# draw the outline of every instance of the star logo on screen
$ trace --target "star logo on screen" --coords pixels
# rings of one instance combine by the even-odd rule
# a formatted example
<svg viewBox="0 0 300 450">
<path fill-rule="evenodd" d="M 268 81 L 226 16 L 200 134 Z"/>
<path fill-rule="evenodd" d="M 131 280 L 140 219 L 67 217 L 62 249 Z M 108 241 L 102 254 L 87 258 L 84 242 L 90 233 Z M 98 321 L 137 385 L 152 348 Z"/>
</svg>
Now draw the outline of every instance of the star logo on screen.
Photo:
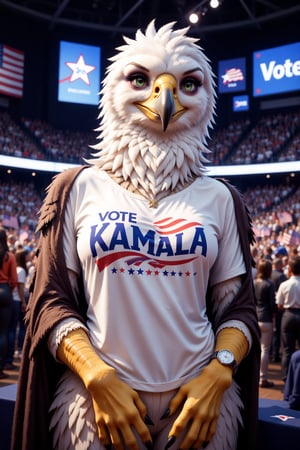
<svg viewBox="0 0 300 450">
<path fill-rule="evenodd" d="M 72 74 L 69 78 L 70 83 L 71 82 L 78 80 L 76 79 L 81 79 L 82 81 L 88 85 L 90 85 L 90 83 L 88 75 L 89 73 L 96 69 L 96 67 L 94 66 L 88 65 L 85 63 L 84 56 L 81 54 L 78 59 L 76 63 L 70 62 L 66 62 L 66 65 L 72 70 Z"/>
</svg>

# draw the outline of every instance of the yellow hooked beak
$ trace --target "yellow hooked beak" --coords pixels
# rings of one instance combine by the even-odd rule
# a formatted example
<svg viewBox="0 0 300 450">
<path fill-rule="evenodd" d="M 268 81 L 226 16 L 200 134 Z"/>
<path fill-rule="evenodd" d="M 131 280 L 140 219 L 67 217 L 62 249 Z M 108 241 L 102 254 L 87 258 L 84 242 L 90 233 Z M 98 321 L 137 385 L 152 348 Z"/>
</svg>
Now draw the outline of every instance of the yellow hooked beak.
<svg viewBox="0 0 300 450">
<path fill-rule="evenodd" d="M 156 122 L 161 121 L 163 132 L 167 129 L 169 122 L 175 120 L 183 114 L 186 109 L 179 102 L 177 94 L 177 83 L 175 77 L 165 72 L 157 77 L 153 85 L 152 92 L 149 98 L 144 101 L 135 103 L 138 108 L 151 120 Z"/>
</svg>

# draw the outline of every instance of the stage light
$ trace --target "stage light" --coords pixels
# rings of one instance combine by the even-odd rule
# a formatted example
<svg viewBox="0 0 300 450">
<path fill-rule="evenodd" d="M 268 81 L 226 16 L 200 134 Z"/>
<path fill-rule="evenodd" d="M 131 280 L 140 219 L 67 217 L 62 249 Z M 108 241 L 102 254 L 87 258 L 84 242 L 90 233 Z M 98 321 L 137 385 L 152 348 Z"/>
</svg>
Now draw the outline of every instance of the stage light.
<svg viewBox="0 0 300 450">
<path fill-rule="evenodd" d="M 210 0 L 210 7 L 213 8 L 218 8 L 220 4 L 219 0 Z"/>
<path fill-rule="evenodd" d="M 209 5 L 211 9 L 215 9 L 219 7 L 222 3 L 222 0 L 202 0 L 199 4 L 194 7 L 192 11 L 188 14 L 187 15 L 188 19 L 191 24 L 197 24 L 209 11 Z"/>
<path fill-rule="evenodd" d="M 197 13 L 195 12 L 194 12 L 189 15 L 189 19 L 190 23 L 194 24 L 198 23 L 199 19 L 199 17 Z"/>
</svg>

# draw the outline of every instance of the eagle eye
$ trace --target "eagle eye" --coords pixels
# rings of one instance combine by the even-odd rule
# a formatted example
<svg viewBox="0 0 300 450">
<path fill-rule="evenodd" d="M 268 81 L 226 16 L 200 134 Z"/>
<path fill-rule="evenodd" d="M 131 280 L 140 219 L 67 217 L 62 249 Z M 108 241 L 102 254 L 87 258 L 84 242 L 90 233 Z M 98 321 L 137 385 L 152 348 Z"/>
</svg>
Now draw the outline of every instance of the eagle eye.
<svg viewBox="0 0 300 450">
<path fill-rule="evenodd" d="M 136 72 L 131 74 L 127 78 L 131 85 L 134 89 L 142 89 L 148 86 L 149 85 L 149 81 L 148 77 L 144 74 L 139 72 L 137 74 Z"/>
<path fill-rule="evenodd" d="M 202 82 L 197 78 L 193 77 L 191 77 L 190 76 L 185 78 L 181 81 L 180 86 L 181 91 L 186 94 L 191 95 L 195 94 L 198 90 L 198 88 L 202 86 Z"/>
</svg>

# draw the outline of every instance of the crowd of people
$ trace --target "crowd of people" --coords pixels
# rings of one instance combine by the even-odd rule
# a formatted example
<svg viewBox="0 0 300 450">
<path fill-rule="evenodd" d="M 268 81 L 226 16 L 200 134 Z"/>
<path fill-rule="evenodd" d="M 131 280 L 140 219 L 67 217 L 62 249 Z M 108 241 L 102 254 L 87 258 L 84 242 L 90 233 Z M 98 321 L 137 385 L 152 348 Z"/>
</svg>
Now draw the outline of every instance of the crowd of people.
<svg viewBox="0 0 300 450">
<path fill-rule="evenodd" d="M 232 164 L 243 164 L 264 163 L 282 161 L 298 160 L 300 155 L 300 148 L 294 144 L 294 135 L 298 142 L 299 136 L 294 134 L 299 132 L 300 122 L 300 117 L 299 112 L 280 113 L 273 115 L 263 115 L 258 121 L 249 131 L 238 144 L 236 148 L 232 151 L 226 161 Z"/>
<path fill-rule="evenodd" d="M 292 317 L 291 321 L 289 315 L 295 311 L 297 320 L 300 310 L 300 303 L 299 299 L 300 285 L 300 255 L 298 246 L 292 247 L 279 246 L 273 251 L 270 246 L 261 257 L 253 248 L 253 256 L 257 265 L 253 271 L 254 286 L 258 318 L 261 335 L 261 355 L 260 378 L 260 386 L 266 388 L 272 388 L 275 384 L 268 379 L 268 370 L 270 358 L 273 362 L 281 362 L 282 372 L 282 379 L 286 381 L 291 357 L 300 345 L 300 333 L 299 320 L 296 326 Z M 293 289 L 289 286 L 293 284 Z"/>
<path fill-rule="evenodd" d="M 225 128 L 217 129 L 213 132 L 213 137 L 211 145 L 209 146 L 212 153 L 209 157 L 210 160 L 213 165 L 217 165 L 226 164 L 230 153 L 232 148 L 235 148 L 243 135 L 247 130 L 251 128 L 251 123 L 250 119 L 241 119 L 235 121 Z"/>
<path fill-rule="evenodd" d="M 26 328 L 24 318 L 29 296 L 29 288 L 34 272 L 34 266 L 36 255 L 36 250 L 35 241 L 31 242 L 27 237 L 22 242 L 16 238 L 16 234 L 10 233 L 3 227 L 0 227 L 0 379 L 8 378 L 5 370 L 13 370 L 17 368 L 14 362 L 15 358 L 21 357 Z"/>
<path fill-rule="evenodd" d="M 26 129 L 30 132 L 31 135 L 34 135 L 40 147 L 42 148 L 45 155 L 45 159 L 52 161 L 63 162 L 68 162 L 81 165 L 83 156 L 90 156 L 87 154 L 88 146 L 93 144 L 92 138 L 92 133 L 87 132 L 56 129 L 47 122 L 36 119 L 21 118 L 21 120 Z"/>
<path fill-rule="evenodd" d="M 36 119 L 19 118 L 21 120 L 14 120 L 10 114 L 6 111 L 0 111 L 0 153 L 9 156 L 38 160 L 42 160 L 73 163 L 81 165 L 83 156 L 89 156 L 88 147 L 94 143 L 94 139 L 91 133 L 79 131 L 56 129 L 47 122 Z"/>
<path fill-rule="evenodd" d="M 44 156 L 42 152 L 38 147 L 34 141 L 27 135 L 26 135 L 22 129 L 11 116 L 7 111 L 2 111 L 0 114 L 0 153 L 8 156 L 17 157 L 28 158 L 38 160 L 43 160 Z"/>
<path fill-rule="evenodd" d="M 37 225 L 37 214 L 40 207 L 43 194 L 36 189 L 33 182 L 27 183 L 28 182 L 4 181 L 2 180 L 0 184 L 0 217 L 4 225 L 7 229 L 18 230 L 18 234 L 22 235 L 23 232 L 28 232 L 32 235 Z"/>
<path fill-rule="evenodd" d="M 300 152 L 300 110 L 281 113 L 265 114 L 255 123 L 248 118 L 236 120 L 225 127 L 218 127 L 212 132 L 209 147 L 211 153 L 209 157 L 210 164 L 246 164 L 291 161 L 299 160 Z M 90 148 L 95 142 L 95 132 L 88 132 L 58 129 L 43 120 L 24 117 L 14 120 L 7 111 L 0 111 L 0 139 L 1 153 L 9 156 L 81 164 L 84 157 L 90 156 L 91 152 Z"/>
</svg>

